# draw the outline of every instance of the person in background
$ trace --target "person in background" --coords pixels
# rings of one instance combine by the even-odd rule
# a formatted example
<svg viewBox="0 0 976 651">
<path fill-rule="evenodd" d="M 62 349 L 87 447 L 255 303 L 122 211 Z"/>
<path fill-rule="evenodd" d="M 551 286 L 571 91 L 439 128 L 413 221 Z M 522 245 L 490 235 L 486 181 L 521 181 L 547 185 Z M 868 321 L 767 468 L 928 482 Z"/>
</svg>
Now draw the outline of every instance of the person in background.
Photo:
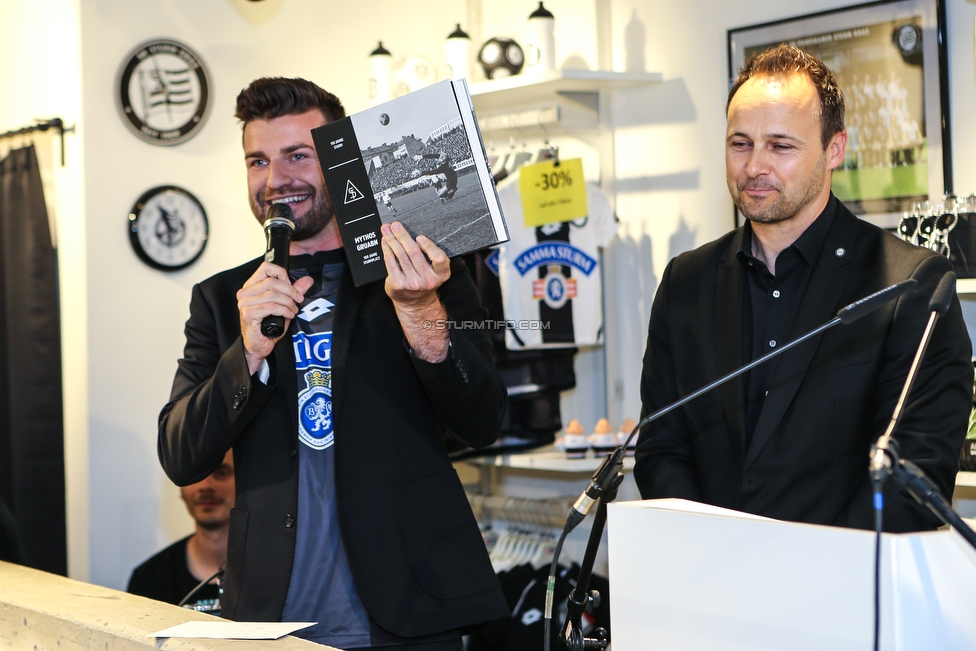
<svg viewBox="0 0 976 651">
<path fill-rule="evenodd" d="M 133 571 L 126 592 L 177 605 L 204 580 L 213 577 L 222 567 L 226 558 L 230 513 L 235 503 L 235 483 L 232 451 L 228 450 L 220 466 L 203 480 L 180 489 L 180 495 L 195 525 L 194 533 L 176 542 L 147 560 Z M 218 585 L 215 578 L 203 587 L 186 603 L 197 610 L 219 614 L 219 602 Z"/>
</svg>

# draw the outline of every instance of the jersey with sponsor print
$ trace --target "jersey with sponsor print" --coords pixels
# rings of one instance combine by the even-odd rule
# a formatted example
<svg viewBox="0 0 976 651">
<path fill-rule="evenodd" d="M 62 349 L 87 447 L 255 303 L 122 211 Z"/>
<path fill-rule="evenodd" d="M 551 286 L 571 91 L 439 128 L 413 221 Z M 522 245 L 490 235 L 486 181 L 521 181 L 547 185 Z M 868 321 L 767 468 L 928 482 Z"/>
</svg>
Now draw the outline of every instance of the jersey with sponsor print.
<svg viewBox="0 0 976 651">
<path fill-rule="evenodd" d="M 513 350 L 536 348 L 597 345 L 603 342 L 603 323 L 600 249 L 607 246 L 615 234 L 615 217 L 607 197 L 592 184 L 586 183 L 588 216 L 568 222 L 559 222 L 537 227 L 526 227 L 517 175 L 498 186 L 499 199 L 509 228 L 511 240 L 499 247 L 499 277 L 502 291 L 506 324 L 506 348 Z"/>
<path fill-rule="evenodd" d="M 290 328 L 295 357 L 298 383 L 298 457 L 299 467 L 298 508 L 295 555 L 288 593 L 281 621 L 313 621 L 319 624 L 294 633 L 304 638 L 342 648 L 371 645 L 370 620 L 355 588 L 340 534 L 335 494 L 334 463 L 334 437 L 332 417 L 332 331 L 339 281 L 346 265 L 342 249 L 292 257 L 290 263 L 292 280 L 311 274 L 315 280 Z"/>
<path fill-rule="evenodd" d="M 315 280 L 290 327 L 298 382 L 298 453 L 299 469 L 295 556 L 282 621 L 319 622 L 313 626 L 294 632 L 296 636 L 338 648 L 378 647 L 403 644 L 406 640 L 385 631 L 370 618 L 357 592 L 340 533 L 335 488 L 335 443 L 332 413 L 332 335 L 339 283 L 347 265 L 344 249 L 290 257 L 291 281 L 308 274 Z M 418 650 L 439 648 L 455 637 L 457 632 L 449 632 L 409 640 L 417 643 Z"/>
</svg>

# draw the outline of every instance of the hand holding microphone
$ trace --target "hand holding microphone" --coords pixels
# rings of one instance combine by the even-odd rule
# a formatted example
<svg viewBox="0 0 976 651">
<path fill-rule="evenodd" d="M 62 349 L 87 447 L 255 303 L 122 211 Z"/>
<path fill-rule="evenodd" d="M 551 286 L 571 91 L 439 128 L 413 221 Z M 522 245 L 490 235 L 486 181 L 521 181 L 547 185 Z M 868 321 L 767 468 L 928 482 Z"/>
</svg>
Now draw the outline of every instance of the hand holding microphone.
<svg viewBox="0 0 976 651">
<path fill-rule="evenodd" d="M 289 249 L 293 226 L 291 208 L 284 204 L 273 204 L 269 210 L 265 223 L 267 246 L 264 263 L 260 265 L 237 293 L 237 301 L 241 324 L 241 333 L 245 355 L 251 374 L 255 373 L 272 351 L 278 339 L 285 334 L 286 321 L 295 316 L 305 292 L 309 290 L 313 279 L 309 276 L 302 277 L 292 283 L 287 271 Z"/>
<path fill-rule="evenodd" d="M 265 260 L 282 267 L 287 273 L 288 269 L 289 251 L 291 237 L 294 230 L 293 213 L 289 206 L 283 203 L 275 203 L 269 208 L 264 227 L 266 235 L 267 245 L 265 256 Z M 262 320 L 261 333 L 268 338 L 276 338 L 284 334 L 284 317 L 277 315 L 268 315 Z"/>
</svg>

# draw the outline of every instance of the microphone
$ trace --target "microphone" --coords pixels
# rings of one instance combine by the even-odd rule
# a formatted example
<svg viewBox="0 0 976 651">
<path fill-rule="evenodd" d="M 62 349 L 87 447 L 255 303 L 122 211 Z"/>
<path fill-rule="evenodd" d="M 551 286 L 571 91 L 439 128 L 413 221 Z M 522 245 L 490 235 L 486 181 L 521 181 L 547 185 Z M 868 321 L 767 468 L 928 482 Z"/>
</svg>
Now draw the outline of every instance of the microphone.
<svg viewBox="0 0 976 651">
<path fill-rule="evenodd" d="M 887 429 L 872 447 L 870 455 L 869 470 L 877 490 L 900 462 L 892 436 L 904 412 L 907 397 L 912 387 L 923 357 L 933 333 L 936 321 L 948 311 L 955 290 L 956 274 L 950 270 L 944 274 L 933 293 L 929 304 L 930 316 L 904 384 Z M 876 501 L 881 499 L 876 496 Z"/>
<path fill-rule="evenodd" d="M 931 311 L 938 312 L 940 317 L 945 315 L 951 304 L 955 291 L 957 277 L 955 273 L 950 271 L 943 276 L 936 288 L 930 301 L 929 308 Z"/>
<path fill-rule="evenodd" d="M 915 279 L 908 279 L 874 293 L 840 309 L 833 319 L 790 342 L 737 369 L 642 419 L 634 428 L 623 445 L 609 454 L 592 476 L 590 483 L 573 505 L 564 528 L 564 532 L 570 532 L 586 517 L 593 505 L 612 483 L 613 480 L 622 469 L 627 446 L 633 438 L 644 426 L 688 402 L 813 337 L 838 324 L 849 324 L 864 316 L 882 305 L 903 295 L 912 289 L 916 284 Z"/>
<path fill-rule="evenodd" d="M 289 247 L 292 234 L 294 230 L 293 213 L 290 207 L 282 202 L 270 205 L 264 227 L 266 235 L 267 245 L 265 260 L 281 267 L 288 272 Z M 268 315 L 262 320 L 261 332 L 265 337 L 274 338 L 281 336 L 284 332 L 284 317 L 277 315 Z"/>
<path fill-rule="evenodd" d="M 845 325 L 851 323 L 877 308 L 882 304 L 888 301 L 901 296 L 913 288 L 916 284 L 915 279 L 908 279 L 874 293 L 843 308 L 837 312 L 836 317 Z"/>
</svg>

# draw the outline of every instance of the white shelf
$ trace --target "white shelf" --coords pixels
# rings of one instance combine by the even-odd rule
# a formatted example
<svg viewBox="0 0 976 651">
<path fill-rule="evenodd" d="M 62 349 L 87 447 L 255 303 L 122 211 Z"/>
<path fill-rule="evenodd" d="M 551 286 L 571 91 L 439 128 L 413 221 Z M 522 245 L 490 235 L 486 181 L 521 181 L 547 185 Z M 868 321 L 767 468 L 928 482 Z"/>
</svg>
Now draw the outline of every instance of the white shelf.
<svg viewBox="0 0 976 651">
<path fill-rule="evenodd" d="M 470 90 L 475 110 L 482 113 L 510 110 L 514 107 L 553 101 L 562 96 L 584 93 L 589 94 L 627 89 L 659 83 L 664 79 L 660 73 L 596 71 L 586 70 L 560 70 L 534 75 L 519 75 L 472 84 Z"/>
<path fill-rule="evenodd" d="M 958 278 L 956 288 L 958 295 L 976 295 L 976 278 Z"/>
<path fill-rule="evenodd" d="M 526 453 L 501 455 L 468 459 L 463 462 L 475 465 L 503 467 L 517 469 L 554 472 L 580 474 L 593 474 L 605 458 L 607 453 L 594 454 L 592 450 L 588 451 L 586 456 L 581 459 L 567 459 L 565 453 L 550 449 Z M 625 457 L 624 462 L 624 470 L 632 470 L 634 465 L 634 457 Z"/>
<path fill-rule="evenodd" d="M 588 451 L 586 457 L 579 459 L 567 459 L 565 453 L 550 448 L 534 452 L 500 455 L 468 459 L 463 462 L 473 465 L 503 467 L 517 469 L 565 473 L 580 474 L 578 473 L 592 474 L 606 457 L 606 453 L 594 454 L 593 450 Z M 976 472 L 959 471 L 956 477 L 955 486 L 960 487 L 976 488 Z M 634 466 L 634 458 L 629 456 L 624 459 L 624 471 L 631 471 Z"/>
<path fill-rule="evenodd" d="M 965 487 L 976 488 L 976 472 L 968 471 L 961 471 L 957 473 L 955 484 L 958 487 Z"/>
</svg>

